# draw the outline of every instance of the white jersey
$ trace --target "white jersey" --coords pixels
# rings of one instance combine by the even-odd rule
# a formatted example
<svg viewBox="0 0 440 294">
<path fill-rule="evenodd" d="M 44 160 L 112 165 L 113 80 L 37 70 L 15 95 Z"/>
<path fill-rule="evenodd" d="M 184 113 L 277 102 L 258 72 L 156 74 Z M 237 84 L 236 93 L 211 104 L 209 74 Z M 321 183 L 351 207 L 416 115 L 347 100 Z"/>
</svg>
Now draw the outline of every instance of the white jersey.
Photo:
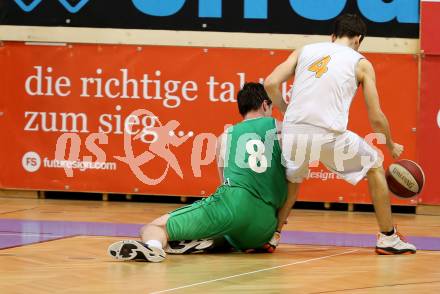
<svg viewBox="0 0 440 294">
<path fill-rule="evenodd" d="M 325 43 L 318 43 L 304 46 L 299 56 L 295 73 L 295 79 L 292 90 L 291 101 L 288 106 L 284 119 L 285 122 L 297 124 L 303 124 L 315 126 L 338 132 L 344 132 L 347 128 L 350 105 L 358 87 L 355 71 L 356 66 L 360 59 L 364 58 L 361 54 L 346 46 L 327 42 Z"/>
</svg>

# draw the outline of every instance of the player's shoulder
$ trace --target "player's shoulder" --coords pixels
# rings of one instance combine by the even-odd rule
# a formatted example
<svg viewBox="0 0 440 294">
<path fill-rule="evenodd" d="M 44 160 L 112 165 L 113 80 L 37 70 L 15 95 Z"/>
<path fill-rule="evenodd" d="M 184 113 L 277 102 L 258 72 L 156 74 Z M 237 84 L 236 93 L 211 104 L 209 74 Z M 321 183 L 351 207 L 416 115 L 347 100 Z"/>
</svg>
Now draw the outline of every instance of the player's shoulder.
<svg viewBox="0 0 440 294">
<path fill-rule="evenodd" d="M 364 58 L 360 60 L 359 61 L 359 65 L 362 66 L 367 67 L 371 67 L 373 66 L 372 62 L 367 59 L 368 58 Z"/>
<path fill-rule="evenodd" d="M 355 70 L 356 78 L 358 82 L 362 83 L 365 77 L 369 76 L 370 77 L 374 77 L 375 75 L 374 67 L 370 61 L 366 59 L 360 59 L 357 64 Z"/>
<path fill-rule="evenodd" d="M 356 68 L 357 71 L 364 72 L 374 71 L 374 69 L 373 65 L 368 59 L 364 58 L 363 58 L 358 61 Z"/>
</svg>

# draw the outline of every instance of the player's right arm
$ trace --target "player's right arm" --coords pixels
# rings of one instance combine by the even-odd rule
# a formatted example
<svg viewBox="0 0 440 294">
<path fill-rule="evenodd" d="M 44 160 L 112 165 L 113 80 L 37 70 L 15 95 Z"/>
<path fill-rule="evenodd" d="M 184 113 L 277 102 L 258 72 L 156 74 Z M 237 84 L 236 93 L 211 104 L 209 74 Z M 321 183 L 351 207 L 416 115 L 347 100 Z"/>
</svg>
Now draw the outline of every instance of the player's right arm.
<svg viewBox="0 0 440 294">
<path fill-rule="evenodd" d="M 286 168 L 287 192 L 287 196 L 286 200 L 281 208 L 277 211 L 278 225 L 276 231 L 280 233 L 283 227 L 287 223 L 287 219 L 297 198 L 299 186 L 299 183 L 291 182 L 288 176 L 290 174 L 288 166 Z M 282 122 L 275 120 L 277 130 L 278 138 L 280 146 L 283 146 L 281 134 L 282 130 Z"/>
<path fill-rule="evenodd" d="M 394 159 L 398 158 L 403 150 L 403 146 L 396 143 L 392 140 L 390 128 L 388 121 L 380 106 L 379 96 L 376 85 L 376 78 L 374 69 L 371 63 L 365 59 L 361 59 L 356 68 L 356 77 L 358 81 L 362 86 L 370 124 L 374 132 L 383 134 L 386 138 L 386 145 Z"/>
<path fill-rule="evenodd" d="M 277 232 L 281 232 L 283 227 L 287 222 L 288 217 L 297 198 L 299 186 L 300 185 L 299 183 L 295 183 L 288 181 L 287 184 L 287 197 L 285 202 L 282 207 L 278 210 L 277 215 L 278 221 Z"/>
<path fill-rule="evenodd" d="M 295 50 L 283 63 L 279 64 L 269 76 L 265 79 L 264 86 L 267 93 L 274 103 L 275 107 L 276 105 L 282 113 L 286 113 L 287 105 L 283 98 L 282 94 L 280 90 L 281 84 L 287 80 L 294 75 L 300 52 L 300 50 Z"/>
</svg>

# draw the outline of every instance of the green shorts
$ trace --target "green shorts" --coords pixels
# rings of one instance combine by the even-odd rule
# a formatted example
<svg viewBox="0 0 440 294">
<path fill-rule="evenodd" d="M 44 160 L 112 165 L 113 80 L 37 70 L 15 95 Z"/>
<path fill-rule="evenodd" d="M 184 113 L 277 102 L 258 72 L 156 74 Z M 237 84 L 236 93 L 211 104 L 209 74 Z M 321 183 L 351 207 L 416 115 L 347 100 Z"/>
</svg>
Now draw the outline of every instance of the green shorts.
<svg viewBox="0 0 440 294">
<path fill-rule="evenodd" d="M 183 240 L 193 240 L 207 238 L 225 237 L 231 245 L 240 250 L 261 248 L 260 247 L 271 239 L 277 227 L 277 222 L 276 209 L 257 198 L 243 188 L 226 186 L 220 186 L 212 196 L 196 202 L 191 205 L 183 207 L 171 212 L 166 225 L 167 231 L 170 241 Z"/>
</svg>

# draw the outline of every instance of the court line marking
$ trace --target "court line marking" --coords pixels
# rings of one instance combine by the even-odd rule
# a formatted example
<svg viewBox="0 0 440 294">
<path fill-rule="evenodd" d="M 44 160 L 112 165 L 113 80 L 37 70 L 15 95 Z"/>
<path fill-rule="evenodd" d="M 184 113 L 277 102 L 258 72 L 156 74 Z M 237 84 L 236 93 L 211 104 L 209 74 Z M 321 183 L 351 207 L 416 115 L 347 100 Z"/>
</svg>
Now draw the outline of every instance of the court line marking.
<svg viewBox="0 0 440 294">
<path fill-rule="evenodd" d="M 13 213 L 25 211 L 29 210 L 33 210 L 33 209 L 37 208 L 37 206 L 35 207 L 28 208 L 15 210 L 2 212 L 1 211 L 0 215 L 4 215 Z"/>
<path fill-rule="evenodd" d="M 56 237 L 46 240 L 40 240 L 33 242 L 28 242 L 22 243 L 15 245 L 3 247 L 0 244 L 0 251 L 8 249 L 16 248 L 34 245 L 51 242 L 51 241 L 55 241 L 62 240 L 78 236 L 76 235 L 65 235 L 67 236 Z"/>
<path fill-rule="evenodd" d="M 394 284 L 390 284 L 373 286 L 356 288 L 352 288 L 333 290 L 317 292 L 312 292 L 309 294 L 315 294 L 334 293 L 343 292 L 357 290 L 373 289 L 384 288 L 389 288 L 394 287 L 414 285 L 429 284 L 435 284 L 440 283 L 440 279 L 439 281 L 435 280 L 436 281 L 427 281 L 408 283 Z"/>
<path fill-rule="evenodd" d="M 219 281 L 221 281 L 238 277 L 257 273 L 271 270 L 276 269 L 287 267 L 292 265 L 301 264 L 313 261 L 325 259 L 332 257 L 348 254 L 355 252 L 360 251 L 360 249 L 355 249 L 353 250 L 345 251 L 341 253 L 334 254 L 315 258 L 299 261 L 287 264 L 272 267 L 244 273 L 224 277 L 205 281 L 173 288 L 159 291 L 151 292 L 151 294 L 156 294 L 174 291 L 191 287 L 202 285 Z"/>
</svg>

